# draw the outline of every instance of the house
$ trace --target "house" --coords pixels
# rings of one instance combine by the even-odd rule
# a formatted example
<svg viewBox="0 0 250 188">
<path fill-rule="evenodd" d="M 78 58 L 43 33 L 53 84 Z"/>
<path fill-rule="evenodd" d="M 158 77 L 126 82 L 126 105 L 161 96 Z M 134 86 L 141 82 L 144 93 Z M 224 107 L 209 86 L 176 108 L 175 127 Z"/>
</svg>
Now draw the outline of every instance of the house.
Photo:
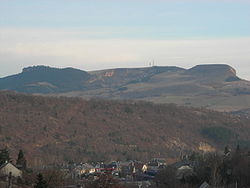
<svg viewBox="0 0 250 188">
<path fill-rule="evenodd" d="M 189 178 L 190 177 L 194 176 L 194 173 L 193 168 L 192 168 L 188 165 L 184 165 L 182 166 L 177 169 L 177 173 L 176 175 L 177 179 L 181 180 L 185 180 Z"/>
<path fill-rule="evenodd" d="M 176 168 L 176 178 L 180 180 L 185 180 L 195 175 L 193 168 L 194 168 L 195 164 L 190 161 L 184 160 L 183 161 L 179 161 L 175 163 L 170 165 L 170 167 L 174 168 L 175 170 Z"/>
<path fill-rule="evenodd" d="M 146 172 L 148 168 L 146 164 L 144 164 L 142 168 L 142 172 L 145 173 Z"/>
<path fill-rule="evenodd" d="M 82 174 L 91 174 L 95 172 L 95 169 L 92 165 L 85 163 L 83 164 L 81 164 L 80 169 L 81 169 L 80 172 Z"/>
<path fill-rule="evenodd" d="M 152 164 L 156 164 L 153 166 L 157 166 L 155 165 L 160 166 L 166 166 L 167 164 L 165 159 L 163 158 L 154 158 L 149 162 Z"/>
<path fill-rule="evenodd" d="M 80 164 L 75 167 L 73 171 L 73 177 L 81 177 L 87 174 L 91 174 L 95 173 L 95 167 L 92 166 L 92 165 L 85 163 L 84 164 Z"/>
<path fill-rule="evenodd" d="M 202 183 L 199 188 L 209 188 L 210 186 L 206 181 Z"/>
<path fill-rule="evenodd" d="M 178 169 L 184 166 L 188 166 L 192 168 L 193 168 L 197 167 L 198 163 L 196 161 L 182 160 L 183 161 L 179 161 L 175 163 L 170 165 L 172 167 L 176 169 Z"/>
<path fill-rule="evenodd" d="M 120 173 L 122 177 L 125 177 L 132 174 L 133 172 L 133 162 L 129 161 L 127 162 L 121 162 L 119 163 L 119 167 Z"/>
<path fill-rule="evenodd" d="M 101 163 L 99 163 L 95 164 L 94 169 L 95 167 L 95 172 L 97 173 L 101 173 L 105 172 L 106 166 L 102 161 Z"/>
<path fill-rule="evenodd" d="M 146 166 L 143 162 L 137 161 L 135 161 L 131 163 L 132 171 L 133 174 L 137 174 L 144 173 L 147 169 L 147 164 Z"/>
<path fill-rule="evenodd" d="M 166 160 L 162 158 L 153 158 L 152 160 L 143 167 L 145 173 L 147 170 L 147 172 L 151 171 L 156 172 L 160 170 L 161 169 L 162 169 L 167 166 Z"/>
<path fill-rule="evenodd" d="M 5 163 L 0 166 L 0 177 L 5 177 L 10 175 L 11 172 L 11 176 L 14 177 L 19 178 L 17 177 L 22 177 L 22 171 L 17 168 L 12 164 L 8 162 Z"/>
</svg>

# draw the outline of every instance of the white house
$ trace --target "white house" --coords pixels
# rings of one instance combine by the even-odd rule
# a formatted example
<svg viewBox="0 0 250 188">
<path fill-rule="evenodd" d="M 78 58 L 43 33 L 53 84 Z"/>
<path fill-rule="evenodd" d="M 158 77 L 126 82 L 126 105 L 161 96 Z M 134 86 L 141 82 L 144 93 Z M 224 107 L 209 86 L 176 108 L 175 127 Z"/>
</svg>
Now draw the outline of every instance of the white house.
<svg viewBox="0 0 250 188">
<path fill-rule="evenodd" d="M 10 172 L 12 176 L 17 178 L 18 177 L 22 177 L 22 171 L 17 168 L 12 164 L 8 162 L 5 163 L 0 166 L 0 177 L 7 176 L 9 176 Z"/>
</svg>

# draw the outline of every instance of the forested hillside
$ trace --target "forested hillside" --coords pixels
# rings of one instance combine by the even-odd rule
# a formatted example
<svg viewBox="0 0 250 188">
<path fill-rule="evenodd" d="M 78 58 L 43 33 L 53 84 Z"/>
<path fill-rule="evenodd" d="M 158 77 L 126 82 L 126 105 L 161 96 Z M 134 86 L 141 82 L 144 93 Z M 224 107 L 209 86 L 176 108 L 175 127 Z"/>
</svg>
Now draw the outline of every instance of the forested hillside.
<svg viewBox="0 0 250 188">
<path fill-rule="evenodd" d="M 0 92 L 0 133 L 1 147 L 7 146 L 10 150 L 12 156 L 16 156 L 19 149 L 23 149 L 31 165 L 38 165 L 64 161 L 81 161 L 94 160 L 94 161 L 137 159 L 144 160 L 154 157 L 160 157 L 173 158 L 178 157 L 182 153 L 189 152 L 190 150 L 201 151 L 211 151 L 215 149 L 221 149 L 228 145 L 234 145 L 238 143 L 246 146 L 249 142 L 250 138 L 249 119 L 224 113 L 195 108 L 179 107 L 173 104 L 163 104 L 159 105 L 143 102 L 92 100 L 87 101 L 78 98 L 50 97 L 46 97 L 26 95 L 7 92 Z"/>
</svg>

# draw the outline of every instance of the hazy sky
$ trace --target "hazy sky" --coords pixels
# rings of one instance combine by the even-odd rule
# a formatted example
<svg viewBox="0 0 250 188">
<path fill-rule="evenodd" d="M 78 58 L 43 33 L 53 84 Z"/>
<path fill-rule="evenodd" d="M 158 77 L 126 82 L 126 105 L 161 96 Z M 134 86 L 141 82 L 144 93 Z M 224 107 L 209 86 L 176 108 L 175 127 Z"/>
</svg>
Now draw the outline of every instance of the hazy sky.
<svg viewBox="0 0 250 188">
<path fill-rule="evenodd" d="M 0 0 L 0 77 L 20 72 L 23 67 L 33 65 L 46 65 L 58 67 L 65 67 L 69 66 L 86 70 L 90 70 L 119 67 L 134 67 L 147 66 L 153 59 L 157 65 L 174 65 L 188 68 L 197 64 L 218 63 L 229 64 L 234 67 L 242 78 L 250 79 L 250 0 Z"/>
</svg>

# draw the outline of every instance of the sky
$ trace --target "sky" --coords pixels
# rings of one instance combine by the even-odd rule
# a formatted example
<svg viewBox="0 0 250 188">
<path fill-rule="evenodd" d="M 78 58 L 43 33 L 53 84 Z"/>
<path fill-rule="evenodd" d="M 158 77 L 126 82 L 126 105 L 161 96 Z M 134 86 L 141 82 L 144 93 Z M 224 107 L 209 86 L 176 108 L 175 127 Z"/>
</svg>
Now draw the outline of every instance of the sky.
<svg viewBox="0 0 250 188">
<path fill-rule="evenodd" d="M 123 67 L 146 67 L 153 61 L 159 66 L 177 66 L 189 68 L 198 64 L 210 64 L 219 63 L 228 64 L 236 69 L 240 77 L 250 80 L 250 0 L 0 0 L 0 77 L 18 73 L 25 67 L 35 65 L 46 65 L 54 67 L 73 67 L 85 70 L 93 70 Z"/>
</svg>

